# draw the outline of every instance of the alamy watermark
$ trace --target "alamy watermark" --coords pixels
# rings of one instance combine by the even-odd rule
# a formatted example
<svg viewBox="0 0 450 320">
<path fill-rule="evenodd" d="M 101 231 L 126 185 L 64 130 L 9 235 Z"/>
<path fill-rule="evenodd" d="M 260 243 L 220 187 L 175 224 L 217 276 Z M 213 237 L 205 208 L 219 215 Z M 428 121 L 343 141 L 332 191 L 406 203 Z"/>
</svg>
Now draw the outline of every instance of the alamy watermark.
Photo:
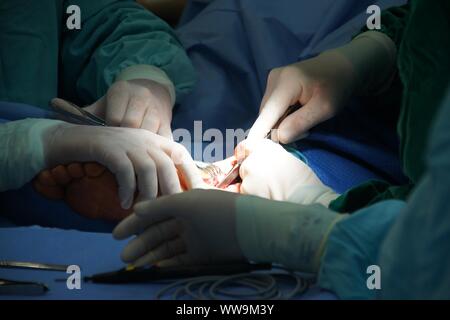
<svg viewBox="0 0 450 320">
<path fill-rule="evenodd" d="M 216 128 L 209 128 L 204 131 L 202 121 L 194 121 L 193 133 L 187 129 L 179 128 L 174 130 L 173 133 L 174 140 L 184 146 L 191 153 L 193 158 L 196 160 L 213 163 L 211 162 L 219 161 L 234 154 L 235 147 L 247 137 L 249 130 L 245 130 L 240 128 L 236 129 L 226 129 L 222 131 Z"/>
<path fill-rule="evenodd" d="M 70 274 L 66 281 L 66 286 L 68 290 L 81 290 L 81 268 L 77 265 L 69 265 L 65 273 Z"/>
<path fill-rule="evenodd" d="M 377 5 L 372 5 L 367 8 L 366 13 L 370 15 L 366 21 L 366 25 L 369 30 L 380 30 L 381 28 L 381 8 Z"/>
<path fill-rule="evenodd" d="M 369 275 L 366 281 L 366 285 L 369 290 L 381 290 L 381 270 L 380 266 L 376 265 L 371 265 L 367 267 L 366 272 Z"/>
<path fill-rule="evenodd" d="M 81 10 L 79 6 L 75 5 L 71 5 L 67 7 L 66 12 L 69 15 L 66 21 L 66 26 L 68 30 L 80 30 L 81 28 Z"/>
</svg>

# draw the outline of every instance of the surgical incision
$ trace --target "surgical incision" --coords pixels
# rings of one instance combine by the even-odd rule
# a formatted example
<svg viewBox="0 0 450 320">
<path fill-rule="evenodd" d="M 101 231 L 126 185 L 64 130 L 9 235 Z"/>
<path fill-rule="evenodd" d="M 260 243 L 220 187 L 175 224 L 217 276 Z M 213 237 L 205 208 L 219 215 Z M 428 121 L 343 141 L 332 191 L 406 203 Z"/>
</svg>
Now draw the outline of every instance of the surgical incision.
<svg viewBox="0 0 450 320">
<path fill-rule="evenodd" d="M 32 181 L 36 191 L 45 197 L 52 200 L 64 200 L 72 210 L 83 216 L 93 219 L 99 219 L 113 221 L 119 221 L 131 214 L 132 209 L 125 210 L 121 207 L 118 192 L 118 188 L 116 180 L 113 174 L 106 168 L 96 163 L 74 163 L 67 165 L 60 165 L 52 169 L 43 171 Z M 196 163 L 199 169 L 203 179 L 209 186 L 214 187 L 222 180 L 234 164 L 233 160 L 228 159 L 212 164 Z M 239 192 L 239 184 L 235 184 L 227 188 L 227 191 Z M 183 190 L 187 189 L 182 177 L 179 173 L 180 183 Z M 134 199 L 138 199 L 139 195 L 137 191 Z"/>
</svg>

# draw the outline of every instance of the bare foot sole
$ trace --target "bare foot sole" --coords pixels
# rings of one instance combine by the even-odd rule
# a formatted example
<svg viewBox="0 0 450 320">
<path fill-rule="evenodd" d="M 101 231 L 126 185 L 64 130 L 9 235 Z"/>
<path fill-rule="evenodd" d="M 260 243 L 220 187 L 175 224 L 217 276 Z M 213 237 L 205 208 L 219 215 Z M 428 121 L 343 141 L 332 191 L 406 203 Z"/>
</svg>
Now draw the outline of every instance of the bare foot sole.
<svg viewBox="0 0 450 320">
<path fill-rule="evenodd" d="M 61 165 L 52 169 L 41 172 L 33 182 L 36 191 L 45 197 L 52 200 L 64 200 L 73 210 L 81 215 L 91 219 L 100 219 L 110 221 L 119 221 L 131 214 L 132 210 L 126 210 L 122 209 L 118 195 L 118 187 L 114 175 L 104 167 L 96 163 L 73 163 L 67 166 Z"/>
<path fill-rule="evenodd" d="M 118 192 L 118 188 L 116 180 L 113 174 L 106 168 L 96 163 L 73 163 L 68 165 L 60 165 L 50 170 L 42 171 L 33 182 L 36 191 L 45 197 L 52 200 L 63 200 L 76 212 L 85 217 L 92 219 L 98 219 L 110 221 L 120 221 L 132 213 L 132 209 L 125 210 L 121 207 Z M 203 178 L 207 184 L 214 186 L 231 168 L 233 163 L 227 159 L 214 164 L 220 169 L 221 173 L 213 177 L 207 172 L 203 171 Z M 239 192 L 239 183 L 228 187 L 225 191 L 235 192 Z M 181 186 L 185 189 L 183 181 L 180 176 Z"/>
</svg>

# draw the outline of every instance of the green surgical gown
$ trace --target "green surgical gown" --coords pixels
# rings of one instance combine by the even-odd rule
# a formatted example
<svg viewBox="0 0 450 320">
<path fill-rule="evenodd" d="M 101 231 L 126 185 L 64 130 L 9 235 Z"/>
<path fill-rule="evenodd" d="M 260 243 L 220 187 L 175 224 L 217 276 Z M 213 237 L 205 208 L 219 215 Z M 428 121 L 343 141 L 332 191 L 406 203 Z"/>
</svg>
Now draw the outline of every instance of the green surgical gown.
<svg viewBox="0 0 450 320">
<path fill-rule="evenodd" d="M 0 5 L 0 101 L 12 101 L 30 104 L 46 108 L 52 98 L 59 96 L 80 104 L 89 104 L 103 96 L 119 74 L 128 67 L 135 65 L 151 65 L 163 70 L 174 84 L 178 98 L 194 86 L 195 78 L 193 66 L 171 28 L 163 21 L 133 1 L 121 0 L 1 0 Z M 81 11 L 81 30 L 69 30 L 65 24 L 69 16 L 66 12 L 69 5 L 78 5 Z"/>
<path fill-rule="evenodd" d="M 450 0 L 411 0 L 408 4 L 402 7 L 397 7 L 384 11 L 381 18 L 382 27 L 380 31 L 386 34 L 395 42 L 398 52 L 397 59 L 398 75 L 397 84 L 394 80 L 393 88 L 402 88 L 398 90 L 389 90 L 386 94 L 385 101 L 401 101 L 398 106 L 400 112 L 397 128 L 400 141 L 400 157 L 403 170 L 410 181 L 409 185 L 399 186 L 393 186 L 381 181 L 370 181 L 349 191 L 330 204 L 331 209 L 341 212 L 352 212 L 379 201 L 389 199 L 398 199 L 405 200 L 424 172 L 424 156 L 432 122 L 438 112 L 448 87 L 450 76 Z"/>
<path fill-rule="evenodd" d="M 334 292 L 342 299 L 450 299 L 450 213 L 450 203 L 447 198 L 450 187 L 450 132 L 449 128 L 450 110 L 450 86 L 447 97 L 442 105 L 432 129 L 426 153 L 426 170 L 407 202 L 392 200 L 383 201 L 358 211 L 336 224 L 328 239 L 326 252 L 323 257 L 319 277 L 319 285 Z M 367 281 L 372 272 L 367 273 L 367 268 L 374 265 L 380 266 L 380 288 L 372 291 L 367 285 Z"/>
</svg>

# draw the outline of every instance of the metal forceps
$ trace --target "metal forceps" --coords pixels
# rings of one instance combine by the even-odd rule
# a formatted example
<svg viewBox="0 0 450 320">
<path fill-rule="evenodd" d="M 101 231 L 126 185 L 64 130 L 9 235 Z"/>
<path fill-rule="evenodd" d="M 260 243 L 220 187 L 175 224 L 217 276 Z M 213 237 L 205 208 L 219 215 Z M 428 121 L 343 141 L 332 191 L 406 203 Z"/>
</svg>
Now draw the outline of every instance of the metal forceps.
<svg viewBox="0 0 450 320">
<path fill-rule="evenodd" d="M 106 126 L 105 120 L 91 113 L 71 102 L 58 98 L 52 100 L 51 105 L 54 111 L 59 115 L 65 120 L 72 123 L 84 125 L 101 126 Z"/>
<path fill-rule="evenodd" d="M 44 284 L 39 282 L 29 281 L 19 281 L 7 279 L 0 279 L 0 295 L 16 295 L 27 296 L 42 295 L 46 293 L 50 289 Z M 51 264 L 35 262 L 9 261 L 4 260 L 0 260 L 0 269 L 4 268 L 11 269 L 25 269 L 32 270 L 53 271 L 66 272 L 68 265 Z"/>
<path fill-rule="evenodd" d="M 216 185 L 216 187 L 222 189 L 226 188 L 234 182 L 239 177 L 239 173 L 240 167 L 242 162 L 237 162 L 224 178 L 223 180 Z"/>
<path fill-rule="evenodd" d="M 5 279 L 0 279 L 0 295 L 13 295 L 32 296 L 41 295 L 46 293 L 49 289 L 45 284 L 37 282 L 22 281 L 18 281 Z"/>
<path fill-rule="evenodd" d="M 11 261 L 0 260 L 0 268 L 17 269 L 31 269 L 38 270 L 57 271 L 66 272 L 66 271 L 69 266 L 69 265 L 50 264 L 46 263 L 31 262 Z"/>
<path fill-rule="evenodd" d="M 225 177 L 216 187 L 221 188 L 225 188 L 227 187 L 236 180 L 239 176 L 239 172 L 242 161 L 238 161 L 229 172 Z M 277 129 L 278 127 L 285 118 L 300 108 L 299 104 L 289 107 L 286 111 L 274 126 L 273 129 Z M 272 130 L 266 134 L 265 139 L 269 139 L 271 138 Z"/>
</svg>

